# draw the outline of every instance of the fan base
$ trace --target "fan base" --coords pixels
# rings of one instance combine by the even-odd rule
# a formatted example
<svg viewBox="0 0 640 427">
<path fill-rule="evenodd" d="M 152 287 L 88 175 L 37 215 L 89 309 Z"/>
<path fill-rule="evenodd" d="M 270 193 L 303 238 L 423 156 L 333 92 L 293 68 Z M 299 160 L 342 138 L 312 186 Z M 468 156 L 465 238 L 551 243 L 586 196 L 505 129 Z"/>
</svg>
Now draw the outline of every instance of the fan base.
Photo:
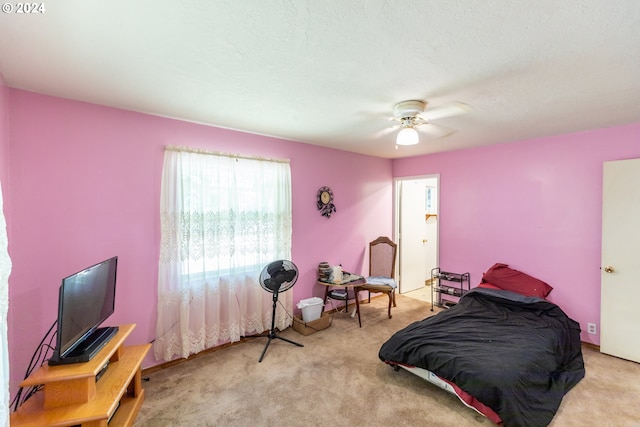
<svg viewBox="0 0 640 427">
<path fill-rule="evenodd" d="M 407 100 L 399 103 L 395 105 L 394 110 L 394 115 L 396 119 L 400 119 L 413 117 L 414 118 L 425 110 L 426 104 L 425 102 L 418 100 Z"/>
<path fill-rule="evenodd" d="M 277 338 L 297 346 L 300 347 L 305 347 L 301 344 L 293 341 L 283 337 L 278 336 L 275 331 L 271 331 L 268 333 L 257 336 L 260 337 L 264 337 L 262 336 L 268 337 L 268 340 L 262 353 L 260 357 L 259 361 L 260 363 L 263 359 L 270 344 L 272 340 Z"/>
</svg>

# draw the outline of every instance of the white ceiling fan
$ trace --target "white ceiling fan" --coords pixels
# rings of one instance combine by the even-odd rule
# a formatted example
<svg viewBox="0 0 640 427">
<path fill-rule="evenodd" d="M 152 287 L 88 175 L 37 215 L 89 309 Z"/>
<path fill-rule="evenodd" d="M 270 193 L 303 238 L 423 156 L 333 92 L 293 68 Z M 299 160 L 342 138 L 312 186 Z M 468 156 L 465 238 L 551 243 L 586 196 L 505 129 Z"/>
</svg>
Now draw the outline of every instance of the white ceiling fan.
<svg viewBox="0 0 640 427">
<path fill-rule="evenodd" d="M 471 111 L 471 107 L 461 102 L 453 102 L 429 108 L 426 108 L 427 103 L 420 100 L 408 100 L 396 104 L 394 108 L 394 116 L 392 120 L 399 121 L 400 130 L 397 135 L 396 140 L 396 146 L 401 145 L 416 145 L 419 141 L 418 129 L 437 137 L 443 137 L 454 133 L 455 131 L 433 123 L 431 122 L 434 120 L 465 114 Z"/>
</svg>

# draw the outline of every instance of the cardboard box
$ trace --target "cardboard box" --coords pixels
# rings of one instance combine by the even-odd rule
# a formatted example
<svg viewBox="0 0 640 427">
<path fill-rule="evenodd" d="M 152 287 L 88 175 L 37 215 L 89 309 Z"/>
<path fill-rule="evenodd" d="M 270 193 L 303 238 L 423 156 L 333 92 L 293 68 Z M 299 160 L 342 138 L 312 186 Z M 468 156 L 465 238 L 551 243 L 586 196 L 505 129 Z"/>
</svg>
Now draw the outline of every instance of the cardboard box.
<svg viewBox="0 0 640 427">
<path fill-rule="evenodd" d="M 320 318 L 313 321 L 308 322 L 304 322 L 299 316 L 294 316 L 293 323 L 293 328 L 298 332 L 303 335 L 309 335 L 321 330 L 328 328 L 331 324 L 331 315 L 323 311 Z"/>
</svg>

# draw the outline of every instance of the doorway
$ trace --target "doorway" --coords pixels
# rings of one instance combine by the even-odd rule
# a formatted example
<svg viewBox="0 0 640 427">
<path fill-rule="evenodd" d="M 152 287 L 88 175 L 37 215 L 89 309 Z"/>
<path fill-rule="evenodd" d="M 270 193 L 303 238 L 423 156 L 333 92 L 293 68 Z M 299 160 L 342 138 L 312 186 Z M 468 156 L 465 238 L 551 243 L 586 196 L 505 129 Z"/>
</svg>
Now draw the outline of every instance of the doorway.
<svg viewBox="0 0 640 427">
<path fill-rule="evenodd" d="M 438 223 L 437 219 L 439 202 L 439 175 L 428 175 L 419 177 L 401 178 L 395 180 L 395 233 L 398 245 L 398 259 L 397 278 L 399 286 L 398 293 L 406 293 L 424 288 L 430 278 L 430 270 L 438 266 Z"/>
</svg>

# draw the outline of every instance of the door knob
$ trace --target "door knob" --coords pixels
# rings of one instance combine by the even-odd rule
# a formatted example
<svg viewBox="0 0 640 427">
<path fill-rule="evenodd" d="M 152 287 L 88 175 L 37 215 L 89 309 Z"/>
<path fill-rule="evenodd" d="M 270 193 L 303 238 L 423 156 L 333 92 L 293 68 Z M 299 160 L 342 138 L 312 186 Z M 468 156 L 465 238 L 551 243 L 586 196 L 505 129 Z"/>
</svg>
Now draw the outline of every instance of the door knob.
<svg viewBox="0 0 640 427">
<path fill-rule="evenodd" d="M 614 271 L 614 267 L 612 266 L 606 266 L 604 269 L 605 272 L 608 273 L 613 273 Z"/>
<path fill-rule="evenodd" d="M 427 243 L 427 239 L 422 239 L 422 243 Z"/>
</svg>

